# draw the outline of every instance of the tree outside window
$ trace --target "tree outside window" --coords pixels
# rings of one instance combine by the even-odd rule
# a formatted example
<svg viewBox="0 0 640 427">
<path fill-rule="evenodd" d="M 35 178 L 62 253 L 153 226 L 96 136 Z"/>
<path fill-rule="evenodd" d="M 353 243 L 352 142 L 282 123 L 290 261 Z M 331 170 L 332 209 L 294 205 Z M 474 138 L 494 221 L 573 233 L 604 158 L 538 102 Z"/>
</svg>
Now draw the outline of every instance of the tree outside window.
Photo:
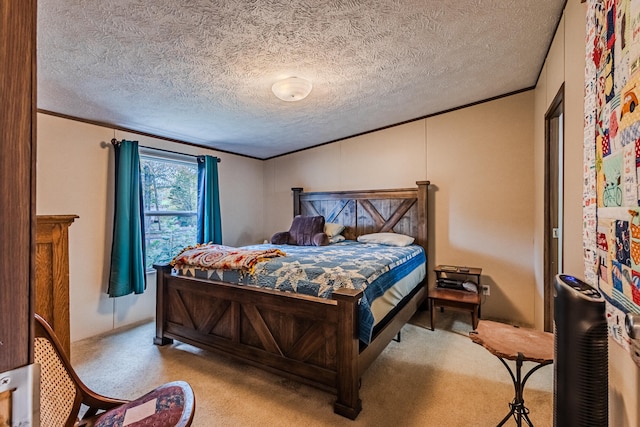
<svg viewBox="0 0 640 427">
<path fill-rule="evenodd" d="M 191 161 L 176 160 L 152 155 L 140 154 L 145 220 L 146 266 L 151 269 L 154 264 L 169 262 L 182 248 L 196 244 L 197 228 L 197 165 L 195 158 Z"/>
</svg>

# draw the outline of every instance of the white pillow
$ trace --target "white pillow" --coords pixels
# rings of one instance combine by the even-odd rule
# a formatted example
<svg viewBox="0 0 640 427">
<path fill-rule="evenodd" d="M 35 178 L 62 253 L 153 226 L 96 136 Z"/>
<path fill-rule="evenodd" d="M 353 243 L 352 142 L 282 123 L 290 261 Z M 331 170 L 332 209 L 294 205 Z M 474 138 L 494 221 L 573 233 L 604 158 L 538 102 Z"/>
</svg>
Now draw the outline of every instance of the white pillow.
<svg viewBox="0 0 640 427">
<path fill-rule="evenodd" d="M 337 243 L 345 240 L 345 238 L 343 235 L 339 234 L 329 238 L 329 243 Z"/>
<path fill-rule="evenodd" d="M 374 233 L 370 234 L 362 235 L 357 238 L 357 241 L 364 243 L 374 243 L 395 246 L 407 246 L 413 243 L 415 239 L 413 237 L 402 234 L 396 233 L 384 232 L 382 233 Z"/>
<path fill-rule="evenodd" d="M 344 225 L 343 225 L 336 223 L 325 223 L 324 233 L 328 235 L 329 239 L 330 238 L 340 234 L 344 229 Z"/>
</svg>

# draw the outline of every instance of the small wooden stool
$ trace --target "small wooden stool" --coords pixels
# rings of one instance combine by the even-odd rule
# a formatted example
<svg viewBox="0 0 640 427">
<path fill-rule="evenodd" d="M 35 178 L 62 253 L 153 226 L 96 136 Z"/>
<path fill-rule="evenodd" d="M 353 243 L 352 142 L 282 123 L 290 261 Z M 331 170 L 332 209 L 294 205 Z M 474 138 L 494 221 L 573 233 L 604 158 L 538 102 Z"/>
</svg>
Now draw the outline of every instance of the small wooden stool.
<svg viewBox="0 0 640 427">
<path fill-rule="evenodd" d="M 447 307 L 462 311 L 467 311 L 471 313 L 472 319 L 472 328 L 476 328 L 478 322 L 481 299 L 480 293 L 470 292 L 461 290 L 438 288 L 429 291 L 429 305 L 431 325 L 431 330 L 434 331 L 435 307 Z"/>
<path fill-rule="evenodd" d="M 528 426 L 533 426 L 528 416 L 529 410 L 524 405 L 523 391 L 526 382 L 532 373 L 542 367 L 552 363 L 554 358 L 554 335 L 551 333 L 519 327 L 497 322 L 483 320 L 479 322 L 475 331 L 470 332 L 470 337 L 472 341 L 485 347 L 489 352 L 498 357 L 507 369 L 513 381 L 515 392 L 514 400 L 510 405 L 510 411 L 497 426 L 503 426 L 512 415 L 520 427 L 524 418 Z M 520 371 L 524 360 L 539 363 L 522 378 Z M 516 376 L 513 372 L 504 359 L 516 360 Z"/>
</svg>

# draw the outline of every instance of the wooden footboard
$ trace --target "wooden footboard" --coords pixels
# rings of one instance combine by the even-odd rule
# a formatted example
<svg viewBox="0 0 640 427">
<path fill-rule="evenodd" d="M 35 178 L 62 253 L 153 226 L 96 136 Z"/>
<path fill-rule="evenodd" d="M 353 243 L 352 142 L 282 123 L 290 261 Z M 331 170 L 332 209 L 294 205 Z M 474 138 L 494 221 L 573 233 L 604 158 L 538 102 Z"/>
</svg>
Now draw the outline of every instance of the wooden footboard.
<svg viewBox="0 0 640 427">
<path fill-rule="evenodd" d="M 286 377 L 336 393 L 335 412 L 354 420 L 362 408 L 358 391 L 360 375 L 358 330 L 357 325 L 358 303 L 363 291 L 346 289 L 334 292 L 332 300 L 289 294 L 282 292 L 172 275 L 170 266 L 154 266 L 157 270 L 157 309 L 155 345 L 169 344 L 174 339 L 206 349 L 223 353 Z"/>
</svg>

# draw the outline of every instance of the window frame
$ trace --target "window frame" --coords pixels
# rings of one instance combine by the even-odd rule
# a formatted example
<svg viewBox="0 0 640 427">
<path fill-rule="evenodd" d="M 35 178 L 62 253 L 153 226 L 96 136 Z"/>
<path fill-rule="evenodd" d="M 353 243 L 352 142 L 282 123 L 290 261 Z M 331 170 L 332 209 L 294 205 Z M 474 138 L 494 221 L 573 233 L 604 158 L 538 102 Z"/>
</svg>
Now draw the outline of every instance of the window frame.
<svg viewBox="0 0 640 427">
<path fill-rule="evenodd" d="M 141 168 L 142 170 L 142 161 L 147 160 L 170 163 L 185 164 L 195 167 L 196 177 L 195 175 L 196 192 L 197 190 L 198 169 L 197 157 L 193 155 L 184 154 L 146 147 L 139 147 L 138 151 L 140 156 Z M 162 210 L 144 210 L 143 214 L 145 218 L 152 217 L 197 217 L 198 212 L 197 199 L 195 209 L 196 210 L 190 211 Z M 147 243 L 147 221 L 144 221 L 145 233 L 145 247 Z M 147 273 L 152 272 L 156 272 L 152 265 L 147 265 Z M 194 245 L 197 240 L 197 230 L 194 239 Z M 144 189 L 142 196 L 144 200 L 145 195 Z M 146 252 L 145 254 L 145 260 L 148 261 Z"/>
</svg>

